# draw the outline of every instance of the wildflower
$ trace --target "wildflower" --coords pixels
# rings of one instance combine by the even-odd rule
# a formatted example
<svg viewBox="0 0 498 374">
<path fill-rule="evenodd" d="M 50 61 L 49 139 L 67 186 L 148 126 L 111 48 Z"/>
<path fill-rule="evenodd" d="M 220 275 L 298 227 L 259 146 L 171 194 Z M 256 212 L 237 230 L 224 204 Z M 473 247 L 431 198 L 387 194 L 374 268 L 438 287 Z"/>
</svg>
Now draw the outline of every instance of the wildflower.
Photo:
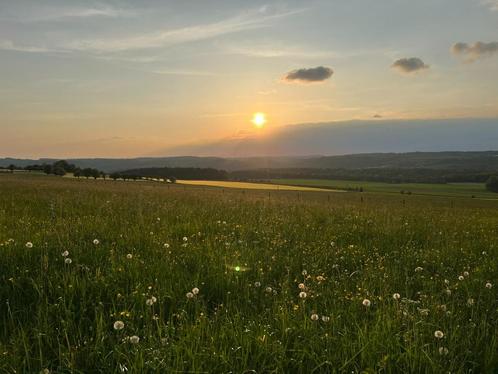
<svg viewBox="0 0 498 374">
<path fill-rule="evenodd" d="M 258 281 L 257 280 L 254 284 L 254 286 L 259 288 L 261 285 L 262 284 Z"/>
<path fill-rule="evenodd" d="M 61 254 L 63 257 L 67 257 L 69 254 L 70 253 L 66 250 Z"/>
<path fill-rule="evenodd" d="M 64 262 L 66 263 L 64 264 L 71 264 L 72 263 L 72 259 L 68 257 L 69 258 L 65 258 Z"/>
<path fill-rule="evenodd" d="M 157 302 L 157 298 L 153 296 L 152 297 L 146 300 L 146 304 L 147 306 L 151 306 Z"/>
<path fill-rule="evenodd" d="M 33 248 L 33 243 L 32 242 L 28 242 L 25 244 L 26 248 Z"/>
<path fill-rule="evenodd" d="M 400 295 L 399 293 L 395 293 L 392 295 L 393 299 L 398 300 L 399 300 L 401 296 Z"/>
<path fill-rule="evenodd" d="M 266 287 L 265 291 L 268 293 L 271 293 L 273 291 L 271 287 L 267 286 L 269 287 Z"/>
<path fill-rule="evenodd" d="M 458 278 L 459 281 L 463 281 L 464 280 L 464 276 L 460 275 Z"/>
<path fill-rule="evenodd" d="M 302 299 L 305 299 L 307 297 L 307 293 L 303 291 L 299 293 L 299 297 Z"/>
<path fill-rule="evenodd" d="M 134 335 L 129 338 L 130 343 L 134 344 L 138 344 L 140 340 L 140 338 L 138 336 Z"/>
<path fill-rule="evenodd" d="M 423 316 L 427 316 L 429 313 L 429 309 L 418 308 L 419 314 Z"/>
<path fill-rule="evenodd" d="M 94 239 L 93 242 L 94 245 L 98 245 L 100 243 L 98 239 Z"/>
<path fill-rule="evenodd" d="M 469 272 L 467 271 L 466 271 L 462 274 L 466 277 L 468 277 L 469 276 Z"/>
<path fill-rule="evenodd" d="M 326 280 L 327 279 L 323 276 L 319 275 L 316 277 L 316 279 L 318 282 L 322 282 Z"/>
<path fill-rule="evenodd" d="M 188 238 L 184 236 L 182 240 L 184 241 L 182 242 L 187 242 L 188 240 Z"/>
<path fill-rule="evenodd" d="M 470 306 L 474 305 L 474 300 L 473 298 L 469 298 L 467 301 L 467 305 Z"/>
<path fill-rule="evenodd" d="M 115 330 L 122 330 L 125 326 L 124 322 L 119 320 L 114 322 L 113 326 Z"/>
<path fill-rule="evenodd" d="M 419 272 L 423 271 L 423 268 L 421 267 L 416 267 L 415 270 L 415 272 Z"/>
<path fill-rule="evenodd" d="M 491 289 L 492 288 L 492 284 L 489 282 L 488 281 L 485 285 L 485 286 L 487 289 Z"/>
<path fill-rule="evenodd" d="M 322 316 L 322 321 L 326 323 L 330 321 L 330 317 L 328 316 Z"/>
<path fill-rule="evenodd" d="M 317 321 L 319 318 L 318 314 L 314 313 L 311 315 L 311 320 L 313 321 Z"/>
<path fill-rule="evenodd" d="M 129 252 L 126 256 L 127 259 L 132 259 L 133 257 L 134 256 L 130 253 Z"/>
<path fill-rule="evenodd" d="M 192 292 L 188 292 L 187 294 L 186 292 L 186 296 L 188 299 L 192 299 L 194 296 L 194 294 Z"/>
<path fill-rule="evenodd" d="M 437 329 L 434 333 L 435 338 L 440 339 L 442 339 L 444 337 L 444 333 L 442 331 L 438 330 Z"/>
<path fill-rule="evenodd" d="M 448 348 L 444 347 L 440 347 L 439 350 L 438 349 L 440 355 L 447 355 L 449 352 Z"/>
<path fill-rule="evenodd" d="M 371 301 L 369 299 L 365 299 L 362 301 L 362 305 L 366 307 L 370 307 L 371 305 Z"/>
<path fill-rule="evenodd" d="M 164 243 L 163 245 L 165 248 L 169 248 L 170 246 L 168 243 Z"/>
<path fill-rule="evenodd" d="M 192 293 L 195 295 L 199 294 L 199 288 L 195 287 L 192 289 Z"/>
<path fill-rule="evenodd" d="M 306 288 L 305 284 L 303 283 L 299 283 L 298 288 L 302 290 L 305 290 Z"/>
</svg>

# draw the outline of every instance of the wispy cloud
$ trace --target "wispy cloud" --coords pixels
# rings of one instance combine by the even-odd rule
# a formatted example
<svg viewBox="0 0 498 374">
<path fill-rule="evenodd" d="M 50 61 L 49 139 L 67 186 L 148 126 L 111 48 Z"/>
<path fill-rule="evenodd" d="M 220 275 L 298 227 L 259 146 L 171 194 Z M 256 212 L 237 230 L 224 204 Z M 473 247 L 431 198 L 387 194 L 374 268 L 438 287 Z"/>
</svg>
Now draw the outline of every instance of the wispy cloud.
<svg viewBox="0 0 498 374">
<path fill-rule="evenodd" d="M 190 26 L 181 28 L 155 31 L 155 32 L 121 38 L 106 39 L 84 40 L 73 41 L 64 46 L 66 49 L 78 51 L 88 51 L 96 53 L 117 52 L 142 49 L 157 48 L 189 42 L 208 39 L 227 34 L 270 26 L 270 21 L 289 16 L 302 12 L 304 10 L 296 10 L 279 13 L 267 14 L 266 10 L 261 8 L 255 11 L 249 11 L 237 16 L 216 22 L 207 24 Z"/>
<path fill-rule="evenodd" d="M 488 57 L 498 53 L 498 42 L 490 42 L 488 43 L 479 41 L 473 44 L 470 44 L 459 42 L 453 45 L 451 50 L 456 56 L 463 57 L 466 62 L 473 62 L 480 58 L 484 57 Z"/>
<path fill-rule="evenodd" d="M 0 40 L 0 50 L 14 51 L 18 52 L 37 53 L 55 52 L 55 51 L 44 47 L 32 46 L 23 46 L 16 44 L 10 40 Z"/>
<path fill-rule="evenodd" d="M 498 0 L 485 0 L 482 2 L 492 10 L 494 11 L 498 11 Z"/>
<path fill-rule="evenodd" d="M 12 17 L 14 21 L 27 22 L 42 22 L 61 21 L 73 19 L 84 19 L 96 17 L 99 18 L 111 18 L 128 17 L 136 15 L 136 12 L 129 9 L 118 8 L 108 5 L 100 5 L 98 4 L 93 7 L 85 7 L 63 6 L 55 8 L 56 7 L 44 7 L 36 8 L 36 12 L 26 12 L 21 15 Z"/>
<path fill-rule="evenodd" d="M 336 57 L 336 54 L 329 51 L 315 51 L 300 47 L 279 46 L 272 42 L 273 43 L 251 44 L 229 44 L 221 45 L 220 47 L 224 53 L 228 54 L 241 55 L 250 57 L 273 58 L 300 57 L 301 58 L 327 58 Z"/>
</svg>

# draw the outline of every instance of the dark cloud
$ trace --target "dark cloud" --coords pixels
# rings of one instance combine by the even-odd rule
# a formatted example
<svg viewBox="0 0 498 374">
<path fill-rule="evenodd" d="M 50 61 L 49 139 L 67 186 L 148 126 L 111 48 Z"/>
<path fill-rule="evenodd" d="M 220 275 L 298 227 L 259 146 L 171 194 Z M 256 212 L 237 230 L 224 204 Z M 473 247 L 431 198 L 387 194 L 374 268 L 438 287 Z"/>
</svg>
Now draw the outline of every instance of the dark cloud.
<svg viewBox="0 0 498 374">
<path fill-rule="evenodd" d="M 405 58 L 399 59 L 392 64 L 391 67 L 398 70 L 403 73 L 409 74 L 418 72 L 429 68 L 429 65 L 426 65 L 420 58 L 414 57 L 409 58 Z"/>
<path fill-rule="evenodd" d="M 303 83 L 309 83 L 322 82 L 330 78 L 334 71 L 330 68 L 322 66 L 319 66 L 314 68 L 303 68 L 295 70 L 289 72 L 283 77 L 283 81 L 292 83 L 296 82 Z"/>
<path fill-rule="evenodd" d="M 457 56 L 463 57 L 467 61 L 472 62 L 482 57 L 490 56 L 498 52 L 498 42 L 491 42 L 487 43 L 479 41 L 473 44 L 470 44 L 459 42 L 453 45 L 451 49 L 453 53 Z"/>
</svg>

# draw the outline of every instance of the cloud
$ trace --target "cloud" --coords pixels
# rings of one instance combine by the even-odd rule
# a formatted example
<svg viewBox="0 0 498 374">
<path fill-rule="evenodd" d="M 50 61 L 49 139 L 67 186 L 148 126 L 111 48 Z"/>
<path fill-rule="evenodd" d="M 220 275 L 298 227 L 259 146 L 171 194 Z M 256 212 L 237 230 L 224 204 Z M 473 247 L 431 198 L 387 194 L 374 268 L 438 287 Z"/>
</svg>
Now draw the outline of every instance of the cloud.
<svg viewBox="0 0 498 374">
<path fill-rule="evenodd" d="M 39 53 L 56 52 L 54 51 L 43 47 L 25 46 L 21 46 L 16 44 L 10 40 L 0 40 L 0 50 L 13 51 L 19 52 L 34 53 Z"/>
<path fill-rule="evenodd" d="M 488 6 L 491 10 L 496 11 L 498 11 L 498 0 L 484 0 L 483 3 Z"/>
<path fill-rule="evenodd" d="M 409 58 L 402 58 L 395 61 L 391 66 L 392 68 L 396 69 L 401 72 L 406 74 L 410 74 L 425 70 L 429 68 L 429 65 L 426 65 L 420 58 L 414 57 Z"/>
<path fill-rule="evenodd" d="M 164 30 L 129 37 L 109 39 L 84 40 L 74 41 L 64 47 L 70 50 L 95 52 L 97 53 L 114 52 L 153 48 L 158 48 L 166 46 L 208 39 L 227 34 L 265 27 L 268 27 L 270 21 L 299 13 L 304 10 L 296 10 L 279 13 L 267 14 L 267 11 L 256 10 L 245 12 L 239 15 L 216 22 L 207 24 L 190 26 L 181 28 Z"/>
<path fill-rule="evenodd" d="M 323 82 L 331 77 L 334 71 L 330 68 L 322 66 L 319 66 L 314 68 L 303 68 L 294 70 L 287 73 L 282 79 L 284 82 L 293 83 L 312 83 Z"/>
<path fill-rule="evenodd" d="M 498 52 L 498 42 L 491 42 L 487 43 L 478 41 L 473 44 L 469 44 L 461 42 L 456 43 L 452 46 L 451 50 L 453 54 L 459 57 L 463 57 L 465 61 L 469 62 L 473 62 L 482 57 L 489 57 Z"/>
</svg>

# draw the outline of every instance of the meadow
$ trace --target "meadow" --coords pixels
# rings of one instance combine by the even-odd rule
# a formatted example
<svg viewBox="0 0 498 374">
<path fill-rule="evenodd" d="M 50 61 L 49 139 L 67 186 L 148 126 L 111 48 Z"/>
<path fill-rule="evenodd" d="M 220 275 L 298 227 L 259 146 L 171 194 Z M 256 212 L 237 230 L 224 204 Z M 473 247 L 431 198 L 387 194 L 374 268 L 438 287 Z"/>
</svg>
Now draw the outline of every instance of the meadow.
<svg viewBox="0 0 498 374">
<path fill-rule="evenodd" d="M 420 195 L 470 198 L 498 200 L 498 194 L 486 190 L 484 183 L 450 183 L 444 184 L 422 183 L 393 183 L 357 181 L 335 180 L 303 179 L 272 179 L 271 183 L 293 186 L 340 189 L 356 189 L 362 187 L 365 192 L 384 193 L 392 193 L 399 194 L 402 192 Z"/>
<path fill-rule="evenodd" d="M 219 373 L 304 373 L 497 372 L 498 363 L 498 201 L 392 194 L 244 190 L 103 180 L 83 180 L 36 175 L 0 175 L 0 373 L 121 373 L 162 372 Z"/>
</svg>

